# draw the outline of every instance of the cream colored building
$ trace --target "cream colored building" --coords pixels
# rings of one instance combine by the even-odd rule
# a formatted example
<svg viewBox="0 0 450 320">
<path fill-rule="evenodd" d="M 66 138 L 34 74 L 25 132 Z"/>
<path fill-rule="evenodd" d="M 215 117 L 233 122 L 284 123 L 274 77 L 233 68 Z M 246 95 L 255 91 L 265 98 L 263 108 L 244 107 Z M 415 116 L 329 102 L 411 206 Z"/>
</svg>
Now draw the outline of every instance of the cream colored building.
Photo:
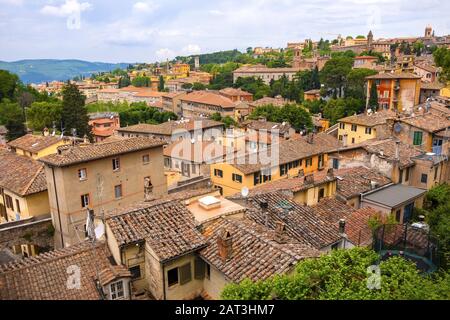
<svg viewBox="0 0 450 320">
<path fill-rule="evenodd" d="M 94 210 L 94 214 L 98 217 L 108 210 L 123 206 L 144 199 L 144 195 L 164 195 L 168 191 L 164 174 L 163 151 L 163 141 L 149 138 L 131 138 L 129 139 L 120 139 L 102 143 L 64 147 L 59 149 L 58 154 L 48 156 L 40 159 L 44 163 L 50 202 L 50 209 L 56 233 L 56 240 L 59 245 L 67 246 L 84 240 L 85 234 L 86 213 L 88 209 Z"/>
</svg>

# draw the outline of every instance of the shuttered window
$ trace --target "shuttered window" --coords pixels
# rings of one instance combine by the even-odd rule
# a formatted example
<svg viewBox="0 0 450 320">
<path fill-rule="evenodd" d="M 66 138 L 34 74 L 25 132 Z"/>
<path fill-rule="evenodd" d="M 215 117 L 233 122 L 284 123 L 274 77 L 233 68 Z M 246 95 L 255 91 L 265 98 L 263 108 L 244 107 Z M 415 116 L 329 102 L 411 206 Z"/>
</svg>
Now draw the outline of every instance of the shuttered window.
<svg viewBox="0 0 450 320">
<path fill-rule="evenodd" d="M 184 265 L 180 267 L 179 267 L 180 285 L 186 284 L 192 280 L 191 269 L 191 263 L 188 263 Z"/>
<path fill-rule="evenodd" d="M 201 280 L 204 279 L 205 275 L 205 263 L 202 259 L 197 257 L 195 260 L 194 266 L 195 268 L 195 273 L 194 275 L 195 279 Z"/>
</svg>

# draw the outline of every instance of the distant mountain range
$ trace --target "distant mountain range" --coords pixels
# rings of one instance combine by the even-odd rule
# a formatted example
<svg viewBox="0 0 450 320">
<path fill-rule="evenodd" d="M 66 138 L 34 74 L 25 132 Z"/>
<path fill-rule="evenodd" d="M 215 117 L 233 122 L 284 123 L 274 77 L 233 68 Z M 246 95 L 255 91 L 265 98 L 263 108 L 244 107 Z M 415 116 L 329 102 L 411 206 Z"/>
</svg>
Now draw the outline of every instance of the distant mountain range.
<svg viewBox="0 0 450 320">
<path fill-rule="evenodd" d="M 81 75 L 85 76 L 89 76 L 94 73 L 109 71 L 119 68 L 124 69 L 130 64 L 126 63 L 117 63 L 117 64 L 97 62 L 91 62 L 79 60 L 65 60 L 43 59 L 35 59 L 31 60 L 23 60 L 12 62 L 6 62 L 0 61 L 0 69 L 7 70 L 18 75 L 23 83 L 39 83 L 49 81 L 64 81 Z"/>
</svg>

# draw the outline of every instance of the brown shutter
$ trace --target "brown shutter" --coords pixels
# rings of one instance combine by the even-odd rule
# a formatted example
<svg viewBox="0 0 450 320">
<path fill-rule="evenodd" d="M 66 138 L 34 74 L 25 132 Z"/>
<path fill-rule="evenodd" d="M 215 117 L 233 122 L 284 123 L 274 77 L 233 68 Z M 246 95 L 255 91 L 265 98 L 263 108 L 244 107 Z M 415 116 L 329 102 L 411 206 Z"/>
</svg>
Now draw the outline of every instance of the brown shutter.
<svg viewBox="0 0 450 320">
<path fill-rule="evenodd" d="M 192 280 L 191 269 L 191 263 L 188 263 L 184 265 L 180 267 L 179 266 L 180 281 L 180 285 L 186 284 Z"/>
<path fill-rule="evenodd" d="M 205 275 L 205 262 L 200 258 L 198 256 L 195 260 L 194 266 L 195 268 L 195 273 L 194 275 L 195 279 L 199 279 L 200 280 L 204 279 Z"/>
</svg>

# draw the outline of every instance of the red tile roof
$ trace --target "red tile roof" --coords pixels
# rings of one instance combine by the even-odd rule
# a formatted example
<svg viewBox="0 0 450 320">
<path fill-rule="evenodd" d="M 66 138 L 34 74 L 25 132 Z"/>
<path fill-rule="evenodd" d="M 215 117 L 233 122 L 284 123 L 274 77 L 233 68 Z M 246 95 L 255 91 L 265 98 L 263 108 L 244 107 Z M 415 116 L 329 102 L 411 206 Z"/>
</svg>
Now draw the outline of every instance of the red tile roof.
<svg viewBox="0 0 450 320">
<path fill-rule="evenodd" d="M 50 136 L 36 135 L 28 134 L 9 142 L 8 145 L 9 147 L 21 149 L 29 152 L 36 153 L 44 149 L 61 142 L 62 139 L 59 137 L 48 135 Z"/>
</svg>

